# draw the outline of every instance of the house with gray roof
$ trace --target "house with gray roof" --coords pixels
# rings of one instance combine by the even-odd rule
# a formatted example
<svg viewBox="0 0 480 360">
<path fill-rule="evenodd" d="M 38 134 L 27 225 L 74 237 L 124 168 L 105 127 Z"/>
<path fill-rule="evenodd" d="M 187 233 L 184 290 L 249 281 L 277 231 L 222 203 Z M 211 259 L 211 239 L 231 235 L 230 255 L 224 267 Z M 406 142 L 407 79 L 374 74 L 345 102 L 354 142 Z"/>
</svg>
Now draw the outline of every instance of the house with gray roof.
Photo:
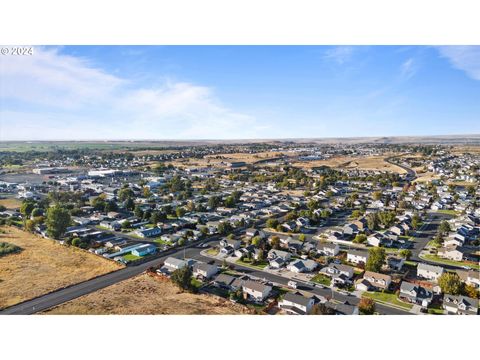
<svg viewBox="0 0 480 360">
<path fill-rule="evenodd" d="M 437 266 L 424 263 L 419 263 L 417 266 L 417 275 L 418 277 L 434 281 L 437 281 L 439 277 L 443 274 L 444 270 L 444 268 L 440 266 Z"/>
<path fill-rule="evenodd" d="M 451 295 L 449 294 L 445 294 L 443 300 L 443 308 L 448 314 L 471 315 L 477 315 L 478 313 L 479 300 L 464 296 L 458 295 L 460 296 Z"/>
<path fill-rule="evenodd" d="M 283 299 L 279 303 L 279 307 L 287 313 L 295 315 L 305 315 L 310 313 L 312 309 L 315 302 L 315 297 L 304 297 L 300 292 L 292 293 L 289 292 L 284 295 Z"/>
<path fill-rule="evenodd" d="M 433 293 L 419 285 L 405 281 L 402 281 L 400 288 L 399 297 L 402 299 L 411 303 L 422 305 L 423 307 L 427 307 L 431 302 L 433 297 Z"/>
</svg>

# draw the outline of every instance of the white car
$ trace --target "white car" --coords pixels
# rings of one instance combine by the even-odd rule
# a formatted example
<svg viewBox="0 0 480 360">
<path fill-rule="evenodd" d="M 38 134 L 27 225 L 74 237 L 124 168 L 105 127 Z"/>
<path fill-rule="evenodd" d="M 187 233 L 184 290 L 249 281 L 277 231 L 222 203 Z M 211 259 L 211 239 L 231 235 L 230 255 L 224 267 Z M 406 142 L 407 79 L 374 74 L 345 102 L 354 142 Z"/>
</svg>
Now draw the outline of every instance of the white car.
<svg viewBox="0 0 480 360">
<path fill-rule="evenodd" d="M 288 287 L 295 289 L 296 289 L 298 284 L 296 283 L 298 282 L 293 281 L 289 281 L 287 285 L 288 285 Z"/>
</svg>

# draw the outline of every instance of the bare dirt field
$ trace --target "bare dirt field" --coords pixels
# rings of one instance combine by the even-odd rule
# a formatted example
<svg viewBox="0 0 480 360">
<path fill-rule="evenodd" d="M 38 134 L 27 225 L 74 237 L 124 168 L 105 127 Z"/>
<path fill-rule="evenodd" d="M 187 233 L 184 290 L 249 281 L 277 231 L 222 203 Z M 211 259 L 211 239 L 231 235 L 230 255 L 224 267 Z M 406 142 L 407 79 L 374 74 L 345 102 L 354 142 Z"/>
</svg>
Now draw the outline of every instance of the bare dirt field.
<svg viewBox="0 0 480 360">
<path fill-rule="evenodd" d="M 16 209 L 20 207 L 21 206 L 21 202 L 19 199 L 13 198 L 7 198 L 3 199 L 0 199 L 0 205 L 2 205 L 6 207 L 8 209 Z"/>
<path fill-rule="evenodd" d="M 93 314 L 102 315 L 111 314 L 124 315 L 133 314 L 144 315 L 165 314 L 192 315 L 196 314 L 200 315 L 247 314 L 252 312 L 247 307 L 237 304 L 233 304 L 227 300 L 214 295 L 194 294 L 183 292 L 168 279 L 144 273 L 136 277 L 132 278 L 58 306 L 45 312 L 45 314 Z"/>
<path fill-rule="evenodd" d="M 23 249 L 20 253 L 12 254 L 0 257 L 0 308 L 7 307 L 69 285 L 81 282 L 106 273 L 120 269 L 121 265 L 74 247 L 67 247 L 59 244 L 52 240 L 42 238 L 12 227 L 0 227 L 0 241 L 6 242 L 17 245 Z"/>
<path fill-rule="evenodd" d="M 201 159 L 197 159 L 191 158 L 187 159 L 183 159 L 171 162 L 175 166 L 195 166 L 204 167 L 208 166 L 225 167 L 229 167 L 228 163 L 233 162 L 244 162 L 248 164 L 251 164 L 257 161 L 263 160 L 271 158 L 275 158 L 284 155 L 280 152 L 262 152 L 253 154 L 247 153 L 238 153 L 226 154 L 208 155 Z"/>
<path fill-rule="evenodd" d="M 354 169 L 377 171 L 388 171 L 403 174 L 407 172 L 405 170 L 395 165 L 390 164 L 383 159 L 389 156 L 383 155 L 381 156 L 357 157 L 344 156 L 336 157 L 326 160 L 300 161 L 293 164 L 295 166 L 307 168 L 310 168 L 322 166 L 327 166 L 335 168 Z"/>
<path fill-rule="evenodd" d="M 455 146 L 451 151 L 452 153 L 457 155 L 458 154 L 470 153 L 473 154 L 480 154 L 480 146 L 470 145 L 472 146 Z"/>
</svg>

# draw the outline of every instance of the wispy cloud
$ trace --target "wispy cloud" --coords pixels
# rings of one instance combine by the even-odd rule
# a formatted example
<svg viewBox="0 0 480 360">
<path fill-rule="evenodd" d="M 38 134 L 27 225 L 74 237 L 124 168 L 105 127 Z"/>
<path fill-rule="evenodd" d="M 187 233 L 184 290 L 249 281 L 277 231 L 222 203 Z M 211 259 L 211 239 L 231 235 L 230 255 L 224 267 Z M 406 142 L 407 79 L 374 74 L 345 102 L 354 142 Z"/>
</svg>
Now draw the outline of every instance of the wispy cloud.
<svg viewBox="0 0 480 360">
<path fill-rule="evenodd" d="M 410 58 L 406 60 L 401 64 L 400 71 L 401 77 L 406 80 L 407 80 L 414 76 L 418 68 L 417 63 L 413 58 Z"/>
<path fill-rule="evenodd" d="M 167 80 L 162 84 L 149 88 L 136 86 L 134 81 L 116 76 L 95 66 L 87 60 L 62 54 L 59 49 L 36 48 L 32 57 L 1 57 L 0 76 L 3 82 L 0 97 L 4 105 L 0 111 L 0 117 L 2 130 L 1 139 L 18 139 L 22 136 L 26 139 L 52 138 L 53 139 L 78 137 L 85 138 L 173 138 L 238 138 L 255 136 L 255 129 L 259 129 L 254 117 L 234 110 L 223 104 L 212 88 L 192 83 Z M 18 132 L 13 126 L 3 126 L 5 123 L 24 124 L 24 131 Z M 21 106 L 6 106 L 5 100 Z"/>
<path fill-rule="evenodd" d="M 338 46 L 331 48 L 327 49 L 324 53 L 324 57 L 326 60 L 333 61 L 340 65 L 342 65 L 350 61 L 354 53 L 355 49 L 353 46 Z"/>
<path fill-rule="evenodd" d="M 441 46 L 437 48 L 441 56 L 448 59 L 452 66 L 457 69 L 464 71 L 469 77 L 476 80 L 480 80 L 480 46 Z"/>
</svg>

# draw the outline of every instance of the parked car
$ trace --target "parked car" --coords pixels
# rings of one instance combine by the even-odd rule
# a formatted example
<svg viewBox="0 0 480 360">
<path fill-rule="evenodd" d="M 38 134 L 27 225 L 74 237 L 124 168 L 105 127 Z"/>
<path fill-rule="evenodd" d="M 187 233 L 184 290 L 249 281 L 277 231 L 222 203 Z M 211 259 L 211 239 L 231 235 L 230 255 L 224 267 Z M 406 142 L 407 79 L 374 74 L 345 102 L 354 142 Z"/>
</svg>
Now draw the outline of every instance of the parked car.
<svg viewBox="0 0 480 360">
<path fill-rule="evenodd" d="M 289 281 L 287 285 L 288 285 L 288 287 L 295 289 L 297 288 L 298 284 L 297 282 L 293 281 Z"/>
</svg>

